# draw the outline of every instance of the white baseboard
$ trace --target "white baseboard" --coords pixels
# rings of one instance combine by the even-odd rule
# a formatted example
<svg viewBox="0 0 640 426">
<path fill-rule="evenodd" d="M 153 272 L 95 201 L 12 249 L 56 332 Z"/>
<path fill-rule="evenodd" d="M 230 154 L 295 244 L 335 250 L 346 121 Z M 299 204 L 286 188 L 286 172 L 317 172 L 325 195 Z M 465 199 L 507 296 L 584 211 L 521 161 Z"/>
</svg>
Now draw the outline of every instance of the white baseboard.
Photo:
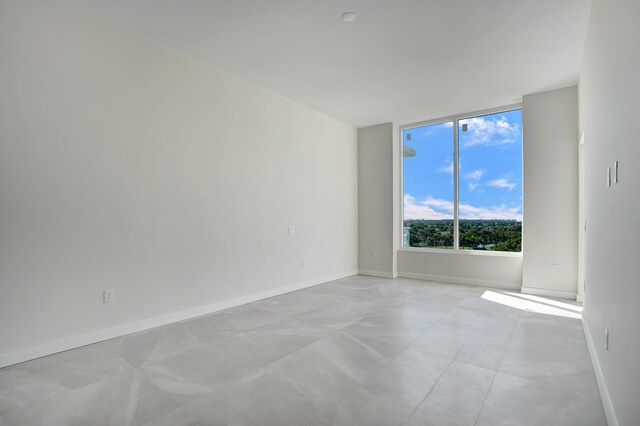
<svg viewBox="0 0 640 426">
<path fill-rule="evenodd" d="M 179 311 L 91 332 L 10 352 L 0 353 L 0 368 L 87 345 L 172 323 L 193 318 L 240 305 L 272 297 L 358 274 L 357 270 L 349 271 L 293 284 L 220 302 Z"/>
<path fill-rule="evenodd" d="M 494 281 L 473 279 L 427 274 L 422 274 L 403 272 L 399 272 L 397 276 L 404 278 L 408 278 L 422 280 L 456 284 L 480 286 L 513 290 L 520 290 L 520 285 L 511 283 Z"/>
<path fill-rule="evenodd" d="M 577 293 L 573 292 L 558 291 L 556 290 L 535 288 L 533 287 L 522 286 L 520 290 L 522 294 L 529 294 L 531 295 L 542 296 L 560 298 L 576 300 L 577 296 Z"/>
<path fill-rule="evenodd" d="M 594 343 L 585 319 L 583 314 L 582 324 L 583 326 L 583 330 L 591 358 L 596 379 L 600 394 L 608 426 L 618 426 L 619 424 L 617 420 L 610 396 L 608 391 L 600 363 L 597 356 Z"/>
<path fill-rule="evenodd" d="M 363 269 L 358 270 L 360 276 L 361 275 L 372 276 L 376 277 L 387 278 L 391 279 L 396 277 L 397 276 L 390 272 L 382 271 L 369 270 Z"/>
</svg>

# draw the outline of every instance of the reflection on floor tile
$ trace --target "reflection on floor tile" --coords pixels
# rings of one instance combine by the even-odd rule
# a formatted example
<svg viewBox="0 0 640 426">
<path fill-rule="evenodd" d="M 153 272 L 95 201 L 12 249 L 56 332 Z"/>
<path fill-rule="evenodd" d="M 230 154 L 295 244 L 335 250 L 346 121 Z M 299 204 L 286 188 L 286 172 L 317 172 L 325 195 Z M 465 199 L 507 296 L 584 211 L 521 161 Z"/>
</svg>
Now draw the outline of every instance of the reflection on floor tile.
<svg viewBox="0 0 640 426">
<path fill-rule="evenodd" d="M 204 425 L 459 425 L 604 425 L 604 415 L 579 318 L 581 308 L 576 304 L 489 289 L 412 280 L 354 276 L 190 320 L 69 351 L 0 370 L 0 425 L 61 425 L 86 424 L 199 426 Z"/>
</svg>

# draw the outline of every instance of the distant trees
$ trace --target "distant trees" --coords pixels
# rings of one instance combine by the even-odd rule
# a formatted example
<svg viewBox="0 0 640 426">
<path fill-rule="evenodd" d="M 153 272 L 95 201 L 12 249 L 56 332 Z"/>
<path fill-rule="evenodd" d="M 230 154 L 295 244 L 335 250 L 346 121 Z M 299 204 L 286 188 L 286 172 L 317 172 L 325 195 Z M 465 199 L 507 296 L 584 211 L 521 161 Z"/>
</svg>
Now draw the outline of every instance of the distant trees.
<svg viewBox="0 0 640 426">
<path fill-rule="evenodd" d="M 453 221 L 447 220 L 435 220 L 431 221 L 421 220 L 411 221 L 405 221 L 405 226 L 410 227 L 409 240 L 412 247 L 437 247 L 442 248 L 453 247 Z"/>
<path fill-rule="evenodd" d="M 461 249 L 517 252 L 521 251 L 522 222 L 507 220 L 459 220 L 460 238 L 459 244 Z M 453 220 L 405 220 L 405 227 L 409 228 L 409 243 L 411 247 L 453 248 Z"/>
</svg>

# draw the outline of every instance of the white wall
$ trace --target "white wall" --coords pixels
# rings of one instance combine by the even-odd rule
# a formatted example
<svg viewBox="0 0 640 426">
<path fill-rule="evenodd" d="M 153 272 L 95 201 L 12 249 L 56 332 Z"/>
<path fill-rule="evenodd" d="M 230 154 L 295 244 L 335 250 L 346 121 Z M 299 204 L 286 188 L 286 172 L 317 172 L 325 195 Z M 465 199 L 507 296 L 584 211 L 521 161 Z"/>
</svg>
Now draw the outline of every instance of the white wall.
<svg viewBox="0 0 640 426">
<path fill-rule="evenodd" d="M 522 257 L 518 254 L 503 254 L 443 251 L 437 252 L 426 252 L 413 249 L 401 249 L 398 253 L 398 274 L 403 277 L 454 283 L 513 289 L 520 289 L 522 276 Z"/>
<path fill-rule="evenodd" d="M 396 202 L 394 198 L 393 139 L 393 131 L 394 127 L 392 123 L 387 123 L 358 130 L 358 201 L 359 205 L 358 214 L 358 266 L 361 274 L 389 277 L 395 276 L 394 225 L 394 206 Z"/>
<path fill-rule="evenodd" d="M 578 241 L 577 225 L 578 219 L 578 106 L 576 86 L 523 97 L 523 253 L 523 292 L 552 295 L 575 298 L 577 293 Z M 553 264 L 558 265 L 556 273 L 552 269 Z"/>
<path fill-rule="evenodd" d="M 578 293 L 576 299 L 577 301 L 582 302 L 584 301 L 584 281 L 585 257 L 584 253 L 585 249 L 586 233 L 585 206 L 585 172 L 584 135 L 582 132 L 578 148 L 579 167 L 578 172 L 578 221 L 577 225 L 578 241 L 578 260 L 577 283 L 577 289 Z"/>
<path fill-rule="evenodd" d="M 357 134 L 354 128 L 225 73 L 216 70 L 50 1 L 0 0 L 0 322 L 0 354 L 28 354 L 30 347 L 204 305 L 353 274 L 357 268 Z M 102 289 L 115 289 L 115 304 L 102 304 Z M 289 224 L 297 228 L 293 237 L 286 232 Z"/>
<path fill-rule="evenodd" d="M 580 78 L 580 126 L 585 138 L 585 193 L 587 230 L 586 234 L 584 314 L 586 328 L 610 425 L 640 425 L 640 260 L 640 228 L 638 224 L 640 217 L 640 134 L 638 130 L 638 119 L 640 112 L 640 82 L 638 78 L 640 67 L 640 2 L 636 0 L 593 0 Z M 606 187 L 606 170 L 615 160 L 619 161 L 619 183 L 610 188 Z M 604 349 L 604 328 L 610 331 L 609 350 Z"/>
</svg>

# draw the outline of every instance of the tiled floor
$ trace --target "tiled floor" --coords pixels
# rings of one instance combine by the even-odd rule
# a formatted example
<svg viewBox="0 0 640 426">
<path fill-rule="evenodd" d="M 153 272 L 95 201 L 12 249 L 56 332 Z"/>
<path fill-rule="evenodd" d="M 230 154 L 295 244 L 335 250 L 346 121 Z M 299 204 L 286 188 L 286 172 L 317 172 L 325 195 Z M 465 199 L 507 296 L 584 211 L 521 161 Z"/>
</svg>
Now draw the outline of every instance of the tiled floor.
<svg viewBox="0 0 640 426">
<path fill-rule="evenodd" d="M 62 353 L 0 370 L 0 424 L 5 425 L 291 425 L 546 425 L 606 425 L 603 411 L 579 318 L 581 309 L 576 304 L 483 288 L 440 284 L 404 279 L 392 280 L 355 276 L 192 320 Z"/>
</svg>

